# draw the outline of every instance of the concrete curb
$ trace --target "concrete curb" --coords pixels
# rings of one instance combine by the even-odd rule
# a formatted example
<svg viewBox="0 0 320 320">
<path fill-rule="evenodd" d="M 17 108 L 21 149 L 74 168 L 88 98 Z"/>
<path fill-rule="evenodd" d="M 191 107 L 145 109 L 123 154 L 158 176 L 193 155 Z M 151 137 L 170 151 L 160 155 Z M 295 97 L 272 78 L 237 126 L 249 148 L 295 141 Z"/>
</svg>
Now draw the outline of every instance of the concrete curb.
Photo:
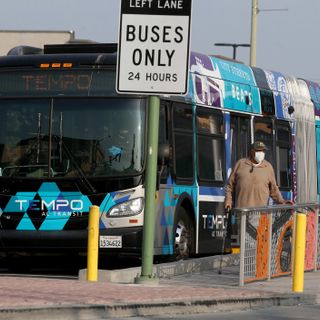
<svg viewBox="0 0 320 320">
<path fill-rule="evenodd" d="M 221 267 L 222 268 L 229 266 L 238 265 L 240 264 L 240 258 L 239 254 L 228 254 L 230 255 L 214 256 L 185 260 L 169 263 L 159 264 L 153 266 L 153 272 L 156 277 L 160 279 L 163 278 L 170 278 L 174 276 L 191 273 L 212 270 L 217 270 Z M 118 270 L 98 270 L 98 281 L 114 283 L 134 283 L 134 279 L 141 274 L 141 267 L 133 267 L 135 268 L 130 268 Z M 86 280 L 87 269 L 80 269 L 78 276 L 79 280 Z"/>
<path fill-rule="evenodd" d="M 96 320 L 109 317 L 125 317 L 166 315 L 191 314 L 227 311 L 238 311 L 247 309 L 271 307 L 274 306 L 292 306 L 300 304 L 313 304 L 319 299 L 314 295 L 309 295 L 303 294 L 299 295 L 293 294 L 284 294 L 280 295 L 267 297 L 260 297 L 220 299 L 212 299 L 184 301 L 154 302 L 128 303 L 128 304 L 123 303 L 108 305 L 75 305 L 61 306 L 61 305 L 46 307 L 16 308 L 0 309 L 0 320 L 24 320 L 28 319 L 37 320 Z"/>
</svg>

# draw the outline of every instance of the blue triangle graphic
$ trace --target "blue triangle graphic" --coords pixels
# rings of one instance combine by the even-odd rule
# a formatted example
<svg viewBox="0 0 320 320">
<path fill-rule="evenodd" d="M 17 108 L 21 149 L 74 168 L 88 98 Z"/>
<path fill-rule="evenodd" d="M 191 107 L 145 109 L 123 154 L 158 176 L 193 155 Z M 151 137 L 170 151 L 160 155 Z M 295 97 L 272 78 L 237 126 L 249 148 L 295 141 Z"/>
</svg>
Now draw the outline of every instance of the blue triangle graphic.
<svg viewBox="0 0 320 320">
<path fill-rule="evenodd" d="M 17 230 L 36 230 L 36 229 L 28 215 L 25 213 L 19 224 L 16 229 Z"/>
<path fill-rule="evenodd" d="M 165 212 L 164 207 L 162 211 L 160 225 L 162 226 L 166 226 L 167 224 L 165 214 Z"/>
<path fill-rule="evenodd" d="M 166 192 L 164 202 L 164 204 L 166 207 L 170 206 L 170 198 L 167 190 Z"/>
<path fill-rule="evenodd" d="M 41 225 L 39 229 L 40 230 L 63 230 L 64 226 L 65 226 L 69 219 L 69 217 L 68 216 L 64 217 L 54 218 L 52 215 L 55 213 L 51 211 L 47 213 L 49 214 L 48 215 Z"/>
<path fill-rule="evenodd" d="M 165 232 L 163 245 L 169 245 L 169 240 L 168 231 L 166 228 Z"/>
<path fill-rule="evenodd" d="M 177 204 L 178 198 L 180 197 L 175 198 L 174 195 L 171 200 L 171 206 L 176 206 Z M 179 193 L 174 193 L 177 194 Z"/>
<path fill-rule="evenodd" d="M 47 196 L 49 193 L 51 197 L 57 197 L 60 192 L 60 191 L 56 183 L 52 182 L 44 182 L 40 187 L 38 191 L 38 194 L 42 197 L 40 198 Z"/>
<path fill-rule="evenodd" d="M 169 209 L 168 215 L 167 218 L 167 225 L 169 226 L 173 226 L 173 219 L 171 210 Z"/>
<path fill-rule="evenodd" d="M 102 221 L 100 218 L 99 226 L 99 230 L 104 229 L 106 229 L 106 226 Z"/>
</svg>

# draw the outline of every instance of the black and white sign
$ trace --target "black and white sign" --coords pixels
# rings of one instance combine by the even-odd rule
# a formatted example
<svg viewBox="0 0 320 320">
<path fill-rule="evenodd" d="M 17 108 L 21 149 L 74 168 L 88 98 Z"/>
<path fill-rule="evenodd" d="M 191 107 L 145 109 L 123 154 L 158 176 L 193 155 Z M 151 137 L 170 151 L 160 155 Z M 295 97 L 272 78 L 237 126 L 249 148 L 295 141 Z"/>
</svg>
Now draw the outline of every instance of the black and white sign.
<svg viewBox="0 0 320 320">
<path fill-rule="evenodd" d="M 170 94 L 186 94 L 188 87 L 188 77 L 191 7 L 191 0 L 121 0 L 121 11 L 119 35 L 119 45 L 117 69 L 117 80 L 116 90 L 120 93 Z"/>
</svg>

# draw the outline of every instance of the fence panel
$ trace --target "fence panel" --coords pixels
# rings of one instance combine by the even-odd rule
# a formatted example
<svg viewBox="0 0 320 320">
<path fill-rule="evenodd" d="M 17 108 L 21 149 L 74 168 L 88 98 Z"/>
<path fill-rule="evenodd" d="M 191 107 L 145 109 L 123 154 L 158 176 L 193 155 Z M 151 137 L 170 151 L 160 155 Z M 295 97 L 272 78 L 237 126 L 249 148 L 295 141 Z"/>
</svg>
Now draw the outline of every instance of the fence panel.
<svg viewBox="0 0 320 320">
<path fill-rule="evenodd" d="M 272 229 L 271 252 L 270 257 L 271 255 L 270 277 L 274 277 L 283 275 L 291 273 L 292 259 L 292 249 L 294 229 L 294 214 L 292 209 L 277 209 L 269 213 L 272 217 Z"/>
<path fill-rule="evenodd" d="M 234 213 L 241 218 L 240 243 L 240 285 L 252 281 L 268 279 L 283 275 L 291 274 L 292 269 L 294 246 L 295 212 L 301 212 L 307 215 L 305 270 L 314 270 L 320 267 L 320 252 L 319 203 L 307 203 L 309 204 L 286 205 L 270 206 L 266 207 L 234 209 Z"/>
<path fill-rule="evenodd" d="M 316 213 L 318 223 L 317 224 L 317 258 L 316 269 L 319 270 L 320 268 L 320 213 L 319 208 L 317 208 Z"/>
<path fill-rule="evenodd" d="M 317 258 L 316 252 L 318 251 L 316 250 L 317 244 L 317 213 L 314 209 L 313 211 L 311 208 L 307 210 L 307 223 L 306 238 L 305 265 L 305 269 L 306 271 L 310 271 L 315 269 L 315 265 Z"/>
</svg>

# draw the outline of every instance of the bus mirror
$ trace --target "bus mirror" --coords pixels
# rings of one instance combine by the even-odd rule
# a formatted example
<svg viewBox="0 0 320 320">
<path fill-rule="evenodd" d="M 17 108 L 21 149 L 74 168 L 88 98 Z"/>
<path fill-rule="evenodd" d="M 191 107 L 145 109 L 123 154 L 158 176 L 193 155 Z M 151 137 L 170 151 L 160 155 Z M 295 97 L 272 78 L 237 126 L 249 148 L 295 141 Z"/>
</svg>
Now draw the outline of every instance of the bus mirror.
<svg viewBox="0 0 320 320">
<path fill-rule="evenodd" d="M 294 113 L 294 108 L 291 104 L 288 108 L 288 112 L 290 116 L 292 114 Z"/>
<path fill-rule="evenodd" d="M 158 150 L 158 163 L 162 165 L 164 165 L 168 164 L 170 156 L 170 149 L 169 144 L 160 144 Z"/>
</svg>

